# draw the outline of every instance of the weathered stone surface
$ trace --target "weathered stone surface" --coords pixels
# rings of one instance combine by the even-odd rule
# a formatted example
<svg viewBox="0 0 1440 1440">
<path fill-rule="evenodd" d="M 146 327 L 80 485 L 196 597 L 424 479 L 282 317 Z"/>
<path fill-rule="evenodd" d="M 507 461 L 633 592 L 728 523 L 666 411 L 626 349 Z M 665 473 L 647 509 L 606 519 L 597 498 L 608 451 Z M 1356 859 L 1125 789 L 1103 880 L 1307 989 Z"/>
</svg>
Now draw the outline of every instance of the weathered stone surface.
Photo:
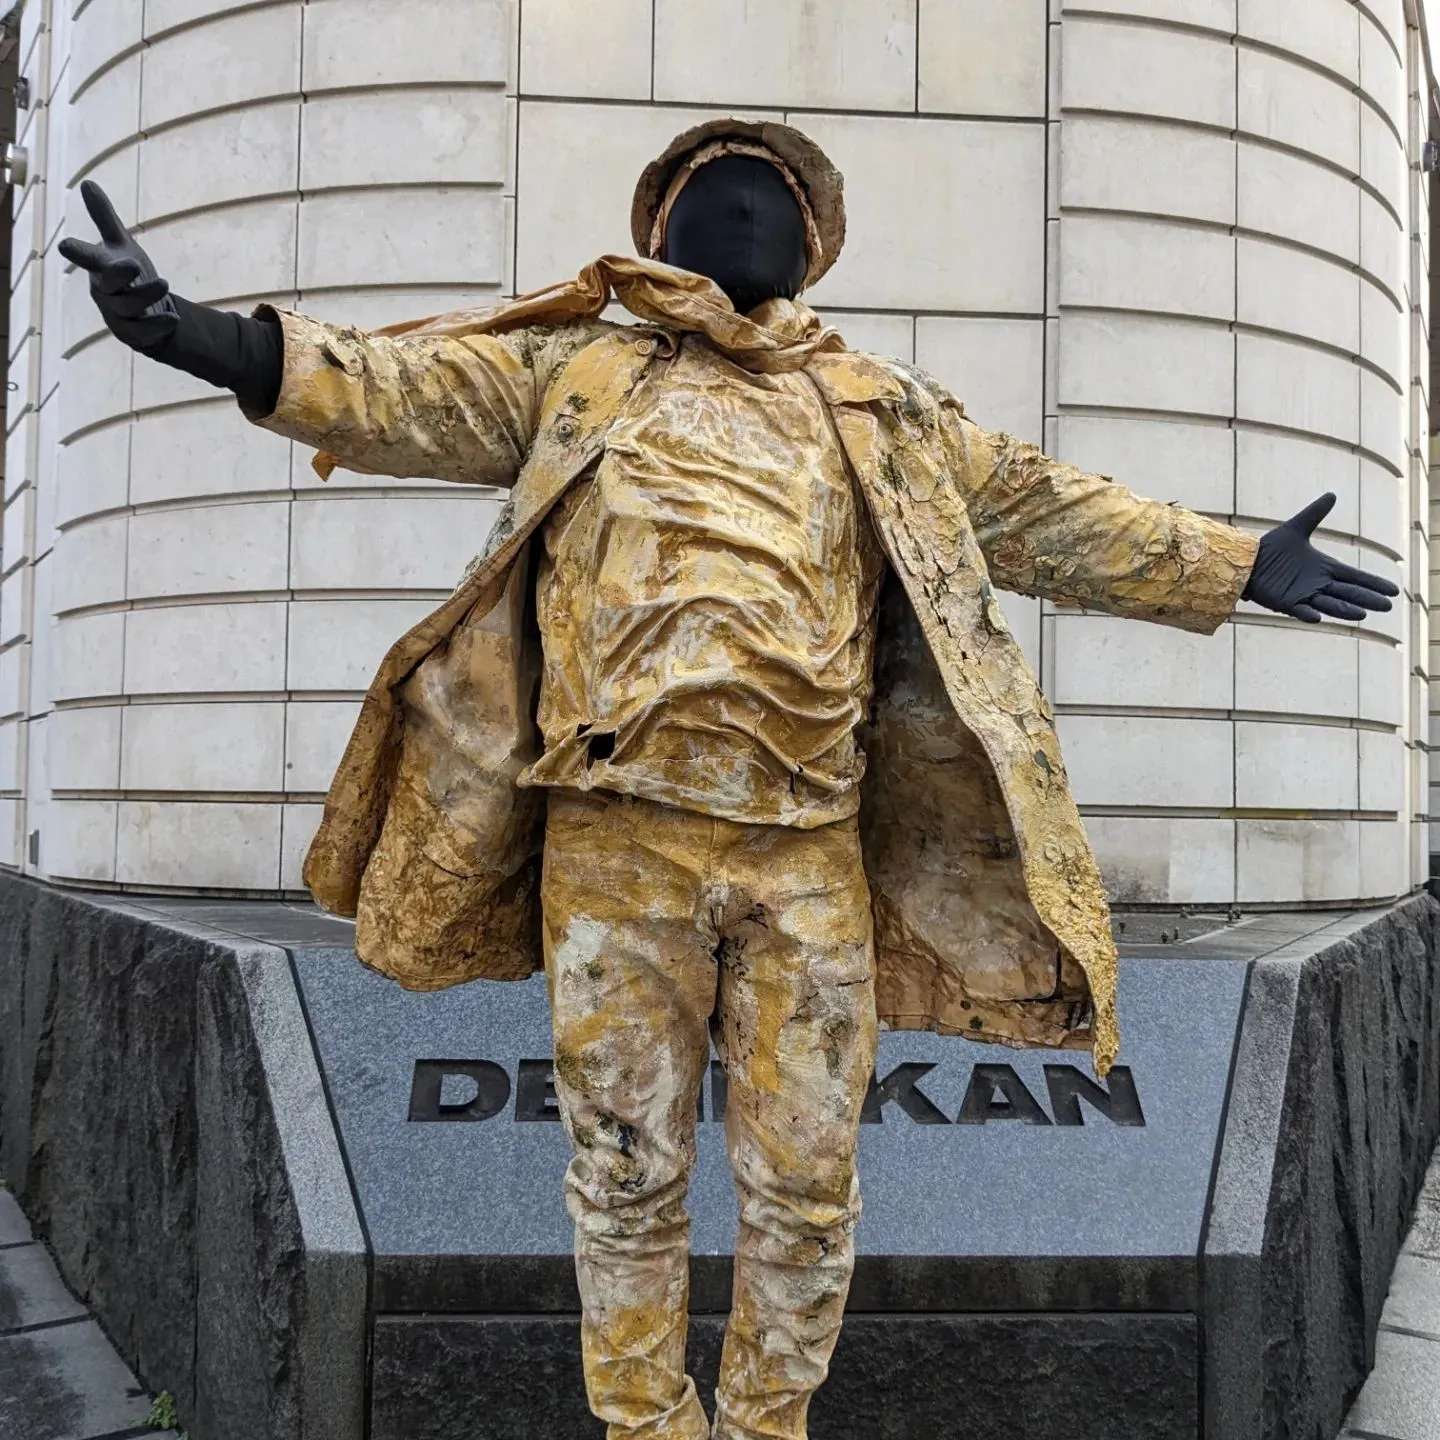
<svg viewBox="0 0 1440 1440">
<path fill-rule="evenodd" d="M 0 1246 L 26 1243 L 32 1238 L 29 1224 L 13 1195 L 5 1190 L 0 1190 Z"/>
<path fill-rule="evenodd" d="M 17 1440 L 91 1440 L 140 1433 L 151 1400 L 135 1382 L 93 1321 L 83 1321 L 25 1334 L 0 1337 L 0 1436 Z"/>
<path fill-rule="evenodd" d="M 1381 1330 L 1377 1347 L 1382 1359 L 1361 1394 L 1349 1418 L 1349 1433 L 1363 1437 L 1381 1436 L 1388 1440 L 1430 1440 L 1440 1433 L 1440 1344 L 1418 1337 Z"/>
<path fill-rule="evenodd" d="M 812 1433 L 827 1440 L 910 1440 L 921 1436 L 992 1440 L 1194 1440 L 1197 1424 L 1198 1344 L 1195 1320 L 1176 1316 L 967 1316 L 881 1317 L 849 1316 L 827 1382 L 812 1406 Z M 587 1414 L 580 1366 L 578 1319 L 563 1316 L 498 1318 L 453 1316 L 377 1320 L 374 1350 L 372 1440 L 448 1440 L 481 1435 L 487 1440 L 534 1440 L 539 1435 L 599 1440 L 604 1429 Z M 708 1407 L 717 1375 L 722 1321 L 714 1316 L 692 1320 L 690 1365 Z"/>
<path fill-rule="evenodd" d="M 1392 1272 L 1440 1126 L 1440 906 L 1427 895 L 1375 915 L 1353 917 L 1255 963 L 1211 1218 L 1205 1265 L 1207 1332 L 1207 1434 L 1217 1440 L 1304 1440 L 1337 1432 L 1373 1361 L 1373 1341 Z"/>
<path fill-rule="evenodd" d="M 122 1353 L 152 1389 L 169 1389 L 184 1421 L 206 1440 L 358 1440 L 361 1430 L 364 1294 L 363 1245 L 286 953 L 123 901 L 79 896 L 5 876 L 0 879 L 0 1024 L 14 1020 L 20 1044 L 1 1046 L 0 1136 L 7 1172 L 74 1291 L 99 1315 Z M 349 1232 L 331 1211 L 349 1214 Z"/>
<path fill-rule="evenodd" d="M 61 1281 L 47 1252 L 38 1242 L 0 1251 L 0 1334 L 26 1327 L 82 1318 L 88 1313 L 74 1298 Z"/>
</svg>

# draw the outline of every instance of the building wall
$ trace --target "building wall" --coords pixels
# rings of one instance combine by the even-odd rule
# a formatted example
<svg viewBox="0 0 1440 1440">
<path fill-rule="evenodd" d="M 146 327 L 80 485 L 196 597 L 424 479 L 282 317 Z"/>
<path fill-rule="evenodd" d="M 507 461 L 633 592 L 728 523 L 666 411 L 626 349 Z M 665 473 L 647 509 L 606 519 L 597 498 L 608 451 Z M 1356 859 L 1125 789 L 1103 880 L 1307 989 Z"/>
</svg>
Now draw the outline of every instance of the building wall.
<svg viewBox="0 0 1440 1440">
<path fill-rule="evenodd" d="M 269 890 L 298 887 L 298 863 L 364 684 L 384 645 L 450 586 L 482 539 L 497 502 L 483 492 L 338 474 L 321 487 L 304 451 L 244 424 L 228 398 L 128 354 L 100 328 L 82 281 L 62 274 L 54 239 L 87 230 L 75 187 L 87 175 L 104 184 L 180 294 L 241 309 L 266 298 L 368 325 L 537 287 L 628 241 L 629 196 L 639 170 L 679 128 L 715 111 L 783 116 L 815 135 L 846 173 L 852 220 L 846 256 L 810 297 L 858 347 L 913 358 L 961 395 L 972 415 L 1155 495 L 1261 530 L 1327 487 L 1341 497 L 1323 543 L 1412 587 L 1394 615 L 1365 629 L 1302 626 L 1247 607 L 1212 640 L 1006 599 L 1013 623 L 1055 700 L 1077 795 L 1118 900 L 1187 904 L 1332 902 L 1400 893 L 1424 867 L 1427 483 L 1424 461 L 1428 225 L 1417 171 L 1419 58 L 1399 0 L 1084 0 L 767 0 L 316 0 L 240 6 L 207 0 L 26 0 L 22 45 L 38 102 L 22 118 L 35 176 L 17 203 L 11 407 L 0 611 L 0 861 L 60 879 L 114 885 Z"/>
</svg>

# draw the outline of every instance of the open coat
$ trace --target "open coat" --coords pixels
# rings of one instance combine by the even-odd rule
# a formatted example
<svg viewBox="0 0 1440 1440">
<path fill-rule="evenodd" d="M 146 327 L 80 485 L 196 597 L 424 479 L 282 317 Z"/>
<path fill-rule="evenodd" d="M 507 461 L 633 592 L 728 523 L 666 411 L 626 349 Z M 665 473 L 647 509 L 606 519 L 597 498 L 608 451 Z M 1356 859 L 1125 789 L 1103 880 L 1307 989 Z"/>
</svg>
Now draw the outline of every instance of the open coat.
<svg viewBox="0 0 1440 1440">
<path fill-rule="evenodd" d="M 1010 1044 L 1092 1049 L 1101 1074 L 1116 1056 L 1115 956 L 1104 889 L 1067 782 L 1051 711 L 999 608 L 991 586 L 1210 634 L 1232 613 L 1255 557 L 1253 536 L 1050 460 L 1033 446 L 979 429 L 952 397 L 915 368 L 846 351 L 838 343 L 816 347 L 803 366 L 827 403 L 892 572 L 881 594 L 874 706 L 861 738 L 868 759 L 860 819 L 876 924 L 880 1021 Z M 518 979 L 540 967 L 539 883 L 546 792 L 514 784 L 542 744 L 534 718 L 541 656 L 531 591 L 530 541 L 552 506 L 602 455 L 610 427 L 629 405 L 644 403 L 644 377 L 673 354 L 678 330 L 702 328 L 684 304 L 655 324 L 616 326 L 588 317 L 536 324 L 537 305 L 521 303 L 450 333 L 369 334 L 280 311 L 287 363 L 278 406 L 259 422 L 363 471 L 509 487 L 510 496 L 484 548 L 450 599 L 393 645 L 379 668 L 335 777 L 304 874 L 318 904 L 356 919 L 360 959 L 411 989 L 437 989 L 481 978 Z"/>
</svg>

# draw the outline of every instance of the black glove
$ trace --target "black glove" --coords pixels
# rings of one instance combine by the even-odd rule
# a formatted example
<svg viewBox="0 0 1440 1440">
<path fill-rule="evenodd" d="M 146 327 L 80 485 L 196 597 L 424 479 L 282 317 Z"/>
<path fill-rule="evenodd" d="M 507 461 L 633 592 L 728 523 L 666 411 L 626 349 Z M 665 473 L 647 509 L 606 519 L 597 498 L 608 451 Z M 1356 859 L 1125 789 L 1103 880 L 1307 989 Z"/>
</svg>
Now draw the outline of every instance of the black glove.
<svg viewBox="0 0 1440 1440">
<path fill-rule="evenodd" d="M 1261 537 L 1256 560 L 1242 598 L 1274 611 L 1316 624 L 1325 617 L 1353 621 L 1363 620 L 1367 611 L 1385 612 L 1391 609 L 1390 599 L 1401 592 L 1392 582 L 1332 559 L 1309 543 L 1311 534 L 1334 507 L 1337 496 L 1328 492 L 1282 525 Z"/>
<path fill-rule="evenodd" d="M 274 411 L 283 375 L 283 333 L 278 321 L 252 318 L 195 304 L 170 293 L 168 283 L 159 277 L 149 257 L 119 219 L 103 190 L 91 180 L 81 185 L 83 201 L 101 236 L 99 245 L 65 237 L 58 246 L 61 256 L 89 273 L 91 294 L 107 326 L 123 343 L 150 358 L 234 392 L 247 411 L 260 416 Z"/>
</svg>

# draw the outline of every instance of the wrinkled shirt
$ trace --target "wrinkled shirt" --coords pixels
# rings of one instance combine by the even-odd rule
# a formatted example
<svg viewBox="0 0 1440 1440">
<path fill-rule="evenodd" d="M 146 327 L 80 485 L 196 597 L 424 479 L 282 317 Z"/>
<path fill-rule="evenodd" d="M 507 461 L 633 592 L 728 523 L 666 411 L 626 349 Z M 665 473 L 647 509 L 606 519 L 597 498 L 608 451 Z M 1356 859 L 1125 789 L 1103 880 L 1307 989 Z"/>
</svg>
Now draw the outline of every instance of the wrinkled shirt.
<svg viewBox="0 0 1440 1440">
<path fill-rule="evenodd" d="M 813 828 L 857 813 L 865 759 L 853 736 L 872 696 L 876 600 L 884 563 L 823 399 L 804 373 L 757 375 L 730 362 L 701 337 L 690 336 L 614 429 L 595 475 L 575 486 L 546 521 L 536 588 L 544 662 L 538 717 L 546 754 L 520 777 L 521 784 L 610 790 L 732 820 Z"/>
</svg>

